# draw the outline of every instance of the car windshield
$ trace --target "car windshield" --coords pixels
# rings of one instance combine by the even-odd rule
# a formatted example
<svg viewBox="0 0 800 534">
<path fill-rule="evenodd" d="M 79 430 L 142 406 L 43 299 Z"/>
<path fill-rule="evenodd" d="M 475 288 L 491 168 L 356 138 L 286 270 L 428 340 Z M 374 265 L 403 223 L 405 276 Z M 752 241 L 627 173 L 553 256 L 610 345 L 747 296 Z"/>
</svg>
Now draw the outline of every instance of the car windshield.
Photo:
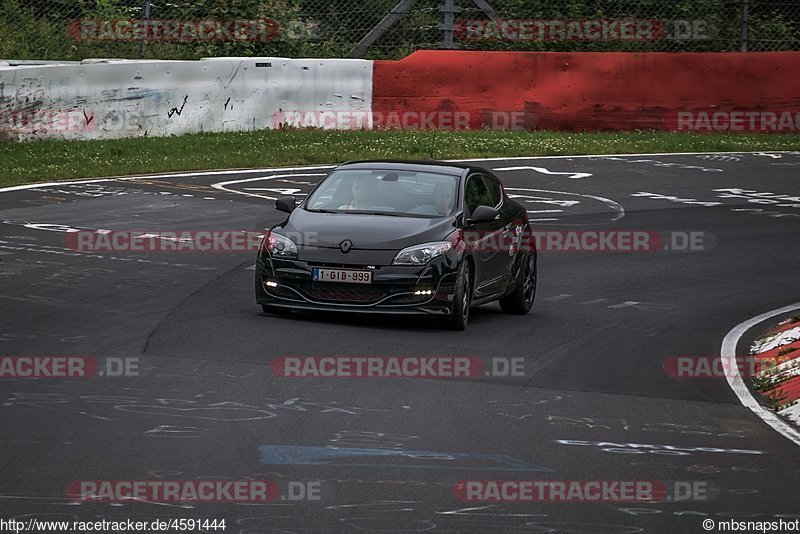
<svg viewBox="0 0 800 534">
<path fill-rule="evenodd" d="M 435 218 L 450 215 L 456 209 L 456 191 L 459 177 L 451 175 L 427 172 L 418 172 L 403 170 L 385 170 L 344 169 L 335 171 L 326 178 L 307 200 L 306 209 L 312 211 L 369 213 L 380 215 L 406 216 Z"/>
</svg>

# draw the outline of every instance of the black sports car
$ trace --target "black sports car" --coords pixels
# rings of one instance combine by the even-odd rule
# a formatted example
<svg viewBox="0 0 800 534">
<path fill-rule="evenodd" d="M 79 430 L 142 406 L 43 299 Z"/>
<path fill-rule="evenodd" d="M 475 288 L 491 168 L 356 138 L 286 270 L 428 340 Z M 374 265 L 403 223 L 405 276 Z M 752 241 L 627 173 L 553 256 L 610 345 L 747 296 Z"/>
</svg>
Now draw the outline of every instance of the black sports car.
<svg viewBox="0 0 800 534">
<path fill-rule="evenodd" d="M 526 209 L 506 195 L 500 180 L 490 171 L 479 167 L 442 162 L 366 161 L 341 164 L 328 174 L 297 207 L 294 196 L 278 198 L 275 208 L 290 214 L 286 220 L 268 230 L 257 255 L 255 283 L 256 299 L 265 312 L 279 312 L 293 309 L 429 315 L 438 317 L 443 326 L 462 331 L 468 322 L 470 306 L 498 300 L 504 312 L 523 314 L 531 309 L 536 292 L 537 272 L 536 252 Z"/>
</svg>

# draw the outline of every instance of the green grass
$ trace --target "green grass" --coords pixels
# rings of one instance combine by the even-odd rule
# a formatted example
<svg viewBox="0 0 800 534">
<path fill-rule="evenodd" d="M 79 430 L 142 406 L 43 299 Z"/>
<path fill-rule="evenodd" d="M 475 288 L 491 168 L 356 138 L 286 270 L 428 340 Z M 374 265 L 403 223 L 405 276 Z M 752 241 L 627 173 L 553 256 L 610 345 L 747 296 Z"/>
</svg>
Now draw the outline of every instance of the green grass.
<svg viewBox="0 0 800 534">
<path fill-rule="evenodd" d="M 428 159 L 431 155 L 434 133 L 427 131 L 328 131 L 304 129 L 200 134 L 161 138 L 144 138 L 104 141 L 46 141 L 0 144 L 0 187 L 34 182 L 179 171 L 244 168 L 335 163 L 355 159 L 396 158 Z M 680 152 L 800 150 L 800 134 L 773 135 L 769 134 L 744 135 L 640 132 L 632 133 L 577 133 L 464 131 L 435 133 L 435 158 L 442 159 L 558 155 Z"/>
</svg>

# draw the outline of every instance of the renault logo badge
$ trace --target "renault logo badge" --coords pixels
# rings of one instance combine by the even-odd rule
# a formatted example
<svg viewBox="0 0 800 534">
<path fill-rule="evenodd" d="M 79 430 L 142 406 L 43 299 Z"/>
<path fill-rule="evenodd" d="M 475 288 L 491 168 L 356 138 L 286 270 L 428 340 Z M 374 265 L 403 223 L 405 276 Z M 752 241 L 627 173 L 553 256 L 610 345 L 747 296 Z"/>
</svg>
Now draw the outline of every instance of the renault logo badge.
<svg viewBox="0 0 800 534">
<path fill-rule="evenodd" d="M 339 248 L 342 253 L 345 254 L 349 253 L 352 249 L 353 245 L 352 241 L 348 240 L 345 240 L 340 243 Z"/>
</svg>

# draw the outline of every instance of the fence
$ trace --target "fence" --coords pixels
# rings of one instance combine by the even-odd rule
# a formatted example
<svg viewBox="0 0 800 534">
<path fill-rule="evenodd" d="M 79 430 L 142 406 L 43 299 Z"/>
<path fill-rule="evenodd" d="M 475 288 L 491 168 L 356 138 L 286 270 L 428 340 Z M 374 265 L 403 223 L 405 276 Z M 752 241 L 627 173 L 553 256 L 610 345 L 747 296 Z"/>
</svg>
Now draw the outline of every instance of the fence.
<svg viewBox="0 0 800 534">
<path fill-rule="evenodd" d="M 793 0 L 431 0 L 212 0 L 200 3 L 195 0 L 0 0 L 0 59 L 61 61 L 101 58 L 193 59 L 212 56 L 354 57 L 377 59 L 399 59 L 418 49 L 557 51 L 703 52 L 800 50 L 800 2 Z"/>
</svg>

